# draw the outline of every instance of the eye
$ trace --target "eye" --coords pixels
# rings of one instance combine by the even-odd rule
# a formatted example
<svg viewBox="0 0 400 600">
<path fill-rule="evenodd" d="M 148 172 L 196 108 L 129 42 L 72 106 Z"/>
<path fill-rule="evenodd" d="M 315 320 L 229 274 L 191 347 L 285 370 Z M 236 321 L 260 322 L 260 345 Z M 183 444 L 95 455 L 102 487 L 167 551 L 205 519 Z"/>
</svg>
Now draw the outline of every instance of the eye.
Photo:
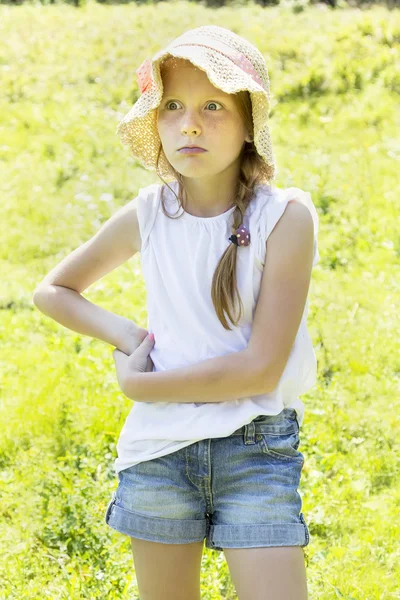
<svg viewBox="0 0 400 600">
<path fill-rule="evenodd" d="M 171 104 L 177 104 L 177 102 L 175 101 L 171 101 L 167 103 L 165 107 L 166 108 L 168 109 L 168 106 Z"/>
<path fill-rule="evenodd" d="M 221 106 L 223 106 L 217 102 L 213 101 L 211 101 L 207 104 L 215 104 L 213 105 L 218 104 Z M 215 110 L 214 112 L 216 112 Z"/>
<path fill-rule="evenodd" d="M 219 103 L 215 101 L 210 101 L 206 104 L 211 105 L 218 105 L 222 107 L 223 106 Z M 168 106 L 171 104 L 178 104 L 178 102 L 176 101 L 170 101 L 165 105 L 165 109 L 166 107 L 168 110 Z M 216 112 L 218 111 L 213 109 L 211 112 Z"/>
</svg>

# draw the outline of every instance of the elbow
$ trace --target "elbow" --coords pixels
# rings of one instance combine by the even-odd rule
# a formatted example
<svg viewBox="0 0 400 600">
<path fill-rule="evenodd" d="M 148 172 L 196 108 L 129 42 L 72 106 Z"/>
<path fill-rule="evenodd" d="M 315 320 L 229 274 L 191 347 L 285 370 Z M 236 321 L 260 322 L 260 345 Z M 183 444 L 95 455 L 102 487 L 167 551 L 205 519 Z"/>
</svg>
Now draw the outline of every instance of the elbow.
<svg viewBox="0 0 400 600">
<path fill-rule="evenodd" d="M 245 395 L 255 396 L 267 394 L 273 391 L 276 387 L 279 381 L 280 376 L 276 363 L 268 361 L 262 361 L 257 357 L 246 352 L 247 360 L 247 375 L 246 379 L 248 382 L 249 393 Z M 279 376 L 277 379 L 277 372 Z"/>
<path fill-rule="evenodd" d="M 34 292 L 32 299 L 33 304 L 40 310 L 40 306 L 42 305 L 43 299 L 43 290 L 40 290 L 38 287 Z"/>
<path fill-rule="evenodd" d="M 51 290 L 48 285 L 47 287 L 39 285 L 35 290 L 32 299 L 33 304 L 40 310 L 42 311 L 49 296 L 49 293 L 51 293 Z"/>
<path fill-rule="evenodd" d="M 265 366 L 260 370 L 258 379 L 259 389 L 258 394 L 269 394 L 275 390 L 280 380 L 281 374 L 277 373 L 277 369 L 275 365 L 271 364 L 266 367 Z"/>
</svg>

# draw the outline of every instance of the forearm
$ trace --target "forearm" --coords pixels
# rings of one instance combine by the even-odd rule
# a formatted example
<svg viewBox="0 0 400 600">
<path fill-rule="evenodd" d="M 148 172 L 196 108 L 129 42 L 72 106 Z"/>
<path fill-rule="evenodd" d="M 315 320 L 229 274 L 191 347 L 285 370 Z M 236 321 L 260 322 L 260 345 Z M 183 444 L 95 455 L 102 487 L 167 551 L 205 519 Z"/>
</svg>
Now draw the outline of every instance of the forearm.
<svg viewBox="0 0 400 600">
<path fill-rule="evenodd" d="M 137 325 L 132 321 L 124 317 L 115 314 L 89 301 L 76 291 L 65 287 L 54 285 L 49 285 L 34 293 L 34 304 L 40 311 L 66 327 L 81 334 L 96 338 L 124 351 L 124 339 L 128 343 L 129 335 Z"/>
<path fill-rule="evenodd" d="M 271 377 L 262 370 L 246 349 L 242 351 L 202 361 L 197 364 L 164 371 L 127 374 L 123 391 L 127 397 L 140 402 L 212 403 L 227 401 L 232 401 L 236 399 L 266 393 L 274 389 L 275 384 Z"/>
</svg>

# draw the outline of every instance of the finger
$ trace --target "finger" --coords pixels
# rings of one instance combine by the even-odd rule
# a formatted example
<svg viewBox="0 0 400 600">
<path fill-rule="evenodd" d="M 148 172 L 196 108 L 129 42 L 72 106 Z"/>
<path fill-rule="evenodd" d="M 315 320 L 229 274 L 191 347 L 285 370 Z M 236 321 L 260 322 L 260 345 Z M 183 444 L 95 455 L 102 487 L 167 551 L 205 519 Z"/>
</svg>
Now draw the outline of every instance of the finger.
<svg viewBox="0 0 400 600">
<path fill-rule="evenodd" d="M 153 347 L 155 342 L 154 335 L 155 334 L 149 334 L 142 342 L 138 348 L 139 349 L 140 348 L 142 352 L 149 353 Z"/>
</svg>

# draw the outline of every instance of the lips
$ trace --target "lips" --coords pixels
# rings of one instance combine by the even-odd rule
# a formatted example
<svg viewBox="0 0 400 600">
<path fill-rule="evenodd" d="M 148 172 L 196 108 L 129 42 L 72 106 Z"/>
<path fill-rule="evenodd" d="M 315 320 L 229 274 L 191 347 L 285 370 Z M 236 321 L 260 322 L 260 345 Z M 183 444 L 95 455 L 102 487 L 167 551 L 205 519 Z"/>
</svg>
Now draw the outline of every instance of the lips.
<svg viewBox="0 0 400 600">
<path fill-rule="evenodd" d="M 181 148 L 178 150 L 188 149 L 192 149 L 205 150 L 204 148 L 196 146 L 185 146 Z"/>
<path fill-rule="evenodd" d="M 195 155 L 205 153 L 208 151 L 199 147 L 184 147 L 179 150 L 180 155 L 181 154 L 190 155 Z"/>
</svg>

